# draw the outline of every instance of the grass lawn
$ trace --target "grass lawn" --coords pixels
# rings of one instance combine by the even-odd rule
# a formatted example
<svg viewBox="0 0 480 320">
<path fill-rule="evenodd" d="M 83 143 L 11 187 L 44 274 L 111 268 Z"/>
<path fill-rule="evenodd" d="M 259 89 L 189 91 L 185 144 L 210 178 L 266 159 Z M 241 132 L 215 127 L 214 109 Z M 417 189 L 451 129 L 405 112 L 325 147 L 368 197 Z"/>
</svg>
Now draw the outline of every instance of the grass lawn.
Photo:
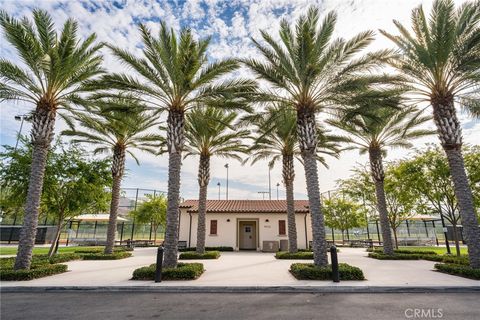
<svg viewBox="0 0 480 320">
<path fill-rule="evenodd" d="M 448 252 L 447 251 L 446 247 L 426 246 L 406 246 L 404 247 L 400 246 L 399 249 L 404 250 L 425 251 L 434 251 L 438 254 L 445 254 Z M 467 248 L 465 247 L 460 247 L 461 254 L 467 254 Z M 451 252 L 454 256 L 456 253 L 455 247 L 456 246 L 452 245 L 450 246 Z"/>
<path fill-rule="evenodd" d="M 70 246 L 68 247 L 59 247 L 58 252 L 59 253 L 72 253 L 79 249 L 79 248 L 87 250 L 87 249 L 91 249 L 100 248 L 100 247 L 89 246 L 82 247 L 74 246 Z M 0 255 L 13 255 L 17 253 L 17 247 L 15 246 L 10 246 L 6 247 L 4 246 L 0 246 Z M 50 247 L 35 247 L 33 251 L 33 254 L 48 254 L 49 248 Z"/>
</svg>

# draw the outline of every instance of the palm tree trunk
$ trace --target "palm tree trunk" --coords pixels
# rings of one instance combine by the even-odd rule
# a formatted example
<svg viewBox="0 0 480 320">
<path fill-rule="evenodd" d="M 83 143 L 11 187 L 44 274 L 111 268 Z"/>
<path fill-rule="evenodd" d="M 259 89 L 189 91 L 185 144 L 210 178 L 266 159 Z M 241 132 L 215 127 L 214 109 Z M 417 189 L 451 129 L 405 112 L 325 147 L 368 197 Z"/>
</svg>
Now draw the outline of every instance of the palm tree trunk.
<svg viewBox="0 0 480 320">
<path fill-rule="evenodd" d="M 199 194 L 198 223 L 197 228 L 197 235 L 196 252 L 200 254 L 206 253 L 205 252 L 206 224 L 205 225 L 206 215 L 206 211 L 207 191 L 210 175 L 210 156 L 201 154 L 200 159 L 198 177 L 199 189 L 200 187 Z"/>
<path fill-rule="evenodd" d="M 377 208 L 382 231 L 383 243 L 383 250 L 385 254 L 392 255 L 394 254 L 390 224 L 389 220 L 385 195 L 384 184 L 385 173 L 384 172 L 381 151 L 379 148 L 370 148 L 369 151 L 370 163 L 372 176 L 375 183 L 375 185 Z"/>
<path fill-rule="evenodd" d="M 289 250 L 290 253 L 294 253 L 298 251 L 297 242 L 297 236 L 295 215 L 294 200 L 294 189 L 293 184 L 295 175 L 294 168 L 294 159 L 293 155 L 283 155 L 283 169 L 282 173 L 284 182 L 286 189 L 287 212 L 288 226 Z"/>
<path fill-rule="evenodd" d="M 312 230 L 314 261 L 315 266 L 324 266 L 328 265 L 327 246 L 325 232 L 324 218 L 321 206 L 321 202 L 319 188 L 318 173 L 316 156 L 316 150 L 317 140 L 315 114 L 310 110 L 299 110 L 297 113 L 297 128 L 301 153 L 304 164 L 306 178 L 307 190 L 309 201 L 309 207 L 312 223 Z"/>
<path fill-rule="evenodd" d="M 165 237 L 164 245 L 165 249 L 163 266 L 167 268 L 177 267 L 178 239 L 178 230 L 180 191 L 180 179 L 182 160 L 182 151 L 184 143 L 184 125 L 185 121 L 183 111 L 170 110 L 168 115 L 167 124 L 167 142 L 169 154 L 168 192 L 167 201 L 167 211 Z"/>
<path fill-rule="evenodd" d="M 19 239 L 18 251 L 15 262 L 14 270 L 25 269 L 30 268 L 37 229 L 40 204 L 47 156 L 54 133 L 54 128 L 56 113 L 54 107 L 42 100 L 38 104 L 33 119 L 33 124 L 31 133 L 32 137 L 33 150 L 29 184 L 25 208 L 24 220 Z"/>
<path fill-rule="evenodd" d="M 480 268 L 480 230 L 473 203 L 473 198 L 467 175 L 465 170 L 464 159 L 462 153 L 462 138 L 461 125 L 457 117 L 454 102 L 453 96 L 449 96 L 436 99 L 432 99 L 433 113 L 434 119 L 442 146 L 446 153 L 454 186 L 455 194 L 458 204 L 464 232 L 465 239 L 467 243 L 470 266 L 473 268 Z"/>
<path fill-rule="evenodd" d="M 117 219 L 121 187 L 121 181 L 124 173 L 125 163 L 125 148 L 122 146 L 116 145 L 114 149 L 113 161 L 111 170 L 112 172 L 113 183 L 112 186 L 112 196 L 110 208 L 109 222 L 107 230 L 107 237 L 106 244 L 104 252 L 106 254 L 112 254 L 114 249 L 116 232 L 117 230 Z"/>
</svg>

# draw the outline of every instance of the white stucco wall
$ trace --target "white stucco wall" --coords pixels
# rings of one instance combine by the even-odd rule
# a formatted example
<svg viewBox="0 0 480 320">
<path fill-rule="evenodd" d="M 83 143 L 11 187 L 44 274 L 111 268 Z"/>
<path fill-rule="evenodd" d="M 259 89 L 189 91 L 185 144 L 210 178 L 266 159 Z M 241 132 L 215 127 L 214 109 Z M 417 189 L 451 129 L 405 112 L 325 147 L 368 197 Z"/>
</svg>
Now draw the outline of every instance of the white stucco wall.
<svg viewBox="0 0 480 320">
<path fill-rule="evenodd" d="M 238 249 L 237 236 L 238 220 L 258 220 L 258 249 L 261 249 L 262 241 L 278 241 L 284 239 L 288 239 L 288 223 L 286 214 L 272 213 L 260 213 L 256 214 L 248 213 L 226 213 L 222 214 L 212 213 L 207 213 L 206 220 L 206 246 L 212 247 L 217 246 L 229 246 Z M 179 241 L 187 241 L 187 246 L 196 247 L 197 229 L 197 214 L 192 212 L 191 227 L 191 233 L 189 237 L 190 223 L 190 214 L 184 209 L 181 210 L 179 237 Z M 296 214 L 297 244 L 299 248 L 307 248 L 308 241 L 312 240 L 310 215 L 307 213 L 307 243 L 305 237 L 305 213 Z M 279 220 L 286 220 L 286 230 L 287 235 L 279 235 Z M 217 235 L 210 235 L 210 220 L 217 220 Z"/>
</svg>

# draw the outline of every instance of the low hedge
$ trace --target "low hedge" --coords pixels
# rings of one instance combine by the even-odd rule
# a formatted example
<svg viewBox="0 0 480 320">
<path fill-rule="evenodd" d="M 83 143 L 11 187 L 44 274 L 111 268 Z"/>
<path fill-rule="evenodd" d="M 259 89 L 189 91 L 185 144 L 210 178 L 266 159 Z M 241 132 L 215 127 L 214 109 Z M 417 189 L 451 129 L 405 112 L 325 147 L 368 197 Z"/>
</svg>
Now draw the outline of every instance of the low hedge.
<svg viewBox="0 0 480 320">
<path fill-rule="evenodd" d="M 460 256 L 442 255 L 432 256 L 434 255 L 427 255 L 421 258 L 426 260 L 440 262 L 451 264 L 465 265 L 467 266 L 469 265 L 469 261 L 468 256 L 464 255 Z"/>
<path fill-rule="evenodd" d="M 31 265 L 36 266 L 52 264 L 61 263 L 81 259 L 80 255 L 73 253 L 64 253 L 62 254 L 57 254 L 50 258 L 48 258 L 48 255 L 33 255 Z M 13 269 L 16 257 L 9 257 L 7 258 L 0 258 L 0 269 Z"/>
<path fill-rule="evenodd" d="M 278 259 L 297 259 L 306 260 L 313 259 L 313 252 L 307 251 L 299 251 L 295 253 L 292 253 L 284 251 L 280 251 L 275 254 L 275 258 Z"/>
<path fill-rule="evenodd" d="M 295 263 L 291 265 L 290 270 L 289 270 L 296 279 L 301 280 L 332 280 L 332 270 L 331 265 L 324 267 L 320 267 L 316 266 L 312 263 Z M 340 280 L 365 280 L 364 274 L 360 268 L 343 263 L 339 263 L 339 272 Z"/>
<path fill-rule="evenodd" d="M 202 263 L 178 263 L 177 268 L 163 268 L 162 273 L 162 280 L 194 280 L 200 277 L 203 273 L 205 271 Z M 152 264 L 149 266 L 143 267 L 136 269 L 133 273 L 132 280 L 154 280 L 155 274 L 156 264 Z"/>
<path fill-rule="evenodd" d="M 430 255 L 438 255 L 438 253 L 434 251 L 413 250 L 403 249 L 396 249 L 395 248 L 394 253 L 405 254 L 411 254 Z M 383 253 L 383 249 L 381 248 L 374 248 L 376 249 L 371 248 L 367 248 L 367 252 Z"/>
<path fill-rule="evenodd" d="M 182 252 L 179 257 L 180 260 L 187 260 L 206 259 L 217 259 L 221 256 L 219 251 L 205 251 L 205 253 L 201 254 L 194 252 Z"/>
<path fill-rule="evenodd" d="M 205 251 L 222 251 L 220 252 L 234 251 L 234 249 L 233 247 L 223 246 L 219 246 L 217 247 L 205 247 Z M 183 248 L 177 250 L 180 252 L 185 252 L 196 251 L 196 247 L 186 247 L 188 248 Z"/>
<path fill-rule="evenodd" d="M 46 264 L 42 264 L 38 265 L 33 264 L 29 270 L 20 270 L 14 271 L 13 268 L 5 269 L 0 269 L 0 280 L 5 281 L 22 281 L 35 279 L 52 275 L 66 272 L 68 267 L 63 264 L 50 264 L 47 262 Z"/>
<path fill-rule="evenodd" d="M 115 251 L 111 254 L 106 254 L 102 252 L 94 253 L 89 253 L 83 254 L 81 255 L 83 260 L 117 260 L 127 258 L 132 256 L 132 252 L 123 251 L 119 251 L 115 252 Z"/>
<path fill-rule="evenodd" d="M 438 263 L 434 265 L 434 266 L 437 271 L 449 274 L 463 277 L 476 280 L 480 280 L 480 269 L 475 269 L 468 266 L 456 264 L 442 263 Z"/>
<path fill-rule="evenodd" d="M 105 249 L 105 247 L 98 247 L 96 248 L 80 248 L 75 250 L 74 252 L 78 254 L 86 254 L 103 253 Z M 121 252 L 130 251 L 134 251 L 132 250 L 134 249 L 121 246 L 122 247 L 114 247 L 113 251 L 116 252 Z"/>
<path fill-rule="evenodd" d="M 388 255 L 381 252 L 370 252 L 369 254 L 368 252 L 368 257 L 381 260 L 418 260 L 422 258 L 423 256 L 419 254 L 407 254 L 395 253 L 392 255 Z"/>
</svg>

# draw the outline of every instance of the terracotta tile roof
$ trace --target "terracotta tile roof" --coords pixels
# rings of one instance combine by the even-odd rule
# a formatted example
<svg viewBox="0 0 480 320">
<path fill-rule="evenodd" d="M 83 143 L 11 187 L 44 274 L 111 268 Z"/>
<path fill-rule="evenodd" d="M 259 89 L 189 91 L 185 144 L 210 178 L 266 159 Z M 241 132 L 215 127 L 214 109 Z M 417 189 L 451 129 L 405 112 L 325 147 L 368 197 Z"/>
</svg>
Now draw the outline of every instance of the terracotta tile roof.
<svg viewBox="0 0 480 320">
<path fill-rule="evenodd" d="M 207 212 L 212 213 L 286 213 L 286 200 L 207 200 Z M 187 200 L 180 204 L 180 208 L 187 208 L 187 212 L 198 212 L 198 200 Z M 308 200 L 295 200 L 295 213 L 308 213 Z"/>
</svg>

